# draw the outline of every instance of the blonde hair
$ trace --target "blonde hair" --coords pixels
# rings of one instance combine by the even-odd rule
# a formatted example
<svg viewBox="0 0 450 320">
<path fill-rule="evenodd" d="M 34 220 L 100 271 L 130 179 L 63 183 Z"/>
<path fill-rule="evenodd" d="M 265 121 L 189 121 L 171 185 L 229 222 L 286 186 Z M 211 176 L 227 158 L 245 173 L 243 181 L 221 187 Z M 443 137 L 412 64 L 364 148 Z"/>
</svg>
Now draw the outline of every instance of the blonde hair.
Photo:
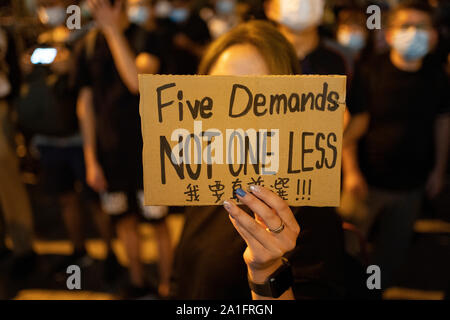
<svg viewBox="0 0 450 320">
<path fill-rule="evenodd" d="M 241 24 L 236 27 L 216 40 L 210 45 L 203 58 L 199 66 L 198 74 L 204 75 L 209 74 L 210 70 L 222 53 L 234 45 L 243 44 L 249 44 L 255 47 L 259 52 L 265 61 L 271 74 L 277 75 L 296 74 L 300 74 L 300 65 L 294 49 L 285 37 L 278 31 L 274 25 L 269 22 L 261 20 L 252 20 L 252 21 Z"/>
</svg>

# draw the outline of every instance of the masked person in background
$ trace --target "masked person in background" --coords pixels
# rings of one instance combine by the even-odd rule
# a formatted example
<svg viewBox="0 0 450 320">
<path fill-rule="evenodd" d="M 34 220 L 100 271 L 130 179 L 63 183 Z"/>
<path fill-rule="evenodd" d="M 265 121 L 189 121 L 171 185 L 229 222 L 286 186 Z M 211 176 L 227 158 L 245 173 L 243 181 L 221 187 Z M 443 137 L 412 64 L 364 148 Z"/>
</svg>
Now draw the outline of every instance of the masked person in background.
<svg viewBox="0 0 450 320">
<path fill-rule="evenodd" d="M 117 233 L 125 248 L 128 260 L 131 284 L 122 294 L 127 298 L 136 298 L 151 293 L 141 258 L 140 236 L 138 230 L 139 219 L 143 217 L 155 227 L 159 253 L 159 295 L 164 296 L 168 295 L 172 256 L 171 240 L 166 222 L 168 207 L 144 207 L 143 200 L 142 159 L 142 140 L 139 111 L 139 98 L 138 73 L 158 73 L 160 66 L 159 44 L 156 38 L 137 25 L 130 22 L 129 16 L 135 21 L 144 22 L 142 18 L 137 18 L 141 13 L 127 15 L 127 11 L 137 10 L 135 1 L 130 1 L 127 7 L 123 1 L 117 0 L 112 6 L 109 0 L 89 0 L 88 5 L 99 28 L 87 36 L 79 52 L 78 61 L 79 72 L 77 81 L 81 89 L 79 97 L 80 118 L 84 141 L 85 158 L 87 169 L 87 182 L 97 191 L 101 193 L 102 207 L 111 216 L 116 227 Z"/>
<path fill-rule="evenodd" d="M 372 263 L 380 266 L 382 274 L 382 289 L 386 289 L 391 283 L 393 274 L 403 261 L 412 235 L 414 223 L 420 212 L 424 192 L 432 199 L 441 191 L 448 162 L 449 124 L 449 92 L 448 81 L 442 67 L 424 63 L 424 58 L 432 49 L 436 41 L 436 32 L 433 26 L 432 12 L 429 6 L 420 1 L 405 1 L 391 11 L 389 18 L 386 39 L 392 50 L 387 54 L 375 57 L 359 67 L 356 71 L 351 93 L 347 101 L 349 109 L 353 114 L 366 112 L 371 116 L 367 133 L 361 140 L 352 154 L 348 154 L 344 173 L 346 177 L 340 211 L 343 218 L 357 225 L 366 236 L 376 220 L 380 222 L 374 249 Z"/>
<path fill-rule="evenodd" d="M 192 0 L 173 0 L 171 3 L 172 7 L 168 19 L 167 31 L 169 32 L 168 36 L 171 40 L 169 52 L 167 54 L 167 69 L 164 73 L 173 74 L 195 74 L 197 70 L 198 64 L 207 44 L 209 43 L 211 37 L 206 22 L 192 9 Z"/>
<path fill-rule="evenodd" d="M 33 135 L 32 143 L 39 152 L 42 174 L 41 176 L 45 192 L 57 198 L 62 214 L 64 223 L 73 246 L 73 253 L 55 266 L 55 272 L 65 271 L 68 265 L 75 264 L 82 266 L 92 262 L 86 251 L 80 203 L 81 199 L 85 200 L 98 226 L 100 233 L 106 244 L 107 250 L 107 258 L 105 262 L 105 278 L 111 281 L 117 268 L 117 263 L 111 245 L 111 228 L 109 219 L 101 209 L 97 195 L 86 186 L 82 141 L 78 126 L 76 104 L 77 93 L 73 81 L 73 60 L 72 50 L 66 43 L 69 36 L 69 30 L 65 27 L 66 7 L 70 2 L 58 0 L 40 0 L 38 4 L 37 14 L 41 22 L 47 30 L 38 36 L 36 45 L 21 60 L 26 73 L 19 101 L 19 121 L 22 129 Z"/>
<path fill-rule="evenodd" d="M 300 62 L 303 74 L 332 74 L 347 75 L 347 67 L 343 58 L 338 52 L 329 47 L 321 40 L 318 28 L 322 22 L 325 4 L 324 0 L 265 0 L 264 5 L 265 13 L 268 19 L 278 24 L 279 29 L 295 48 L 297 56 Z"/>
<path fill-rule="evenodd" d="M 168 17 L 172 9 L 170 2 L 163 0 L 164 1 L 144 0 L 129 0 L 127 7 L 127 15 L 130 23 L 137 25 L 145 31 L 145 41 L 148 43 L 153 43 L 153 45 L 158 47 L 154 50 L 159 53 L 159 66 L 158 73 L 161 74 L 168 73 L 167 68 L 167 62 L 170 56 L 170 48 L 172 47 L 171 38 L 171 29 L 172 25 L 168 19 Z"/>
<path fill-rule="evenodd" d="M 236 0 L 214 0 L 214 12 L 208 20 L 208 25 L 212 38 L 215 39 L 228 31 L 239 23 L 239 18 L 236 11 L 237 7 Z"/>
<path fill-rule="evenodd" d="M 320 37 L 318 29 L 322 21 L 325 3 L 324 0 L 266 0 L 263 4 L 265 13 L 268 19 L 276 23 L 279 29 L 282 33 L 291 43 L 295 49 L 300 62 L 302 74 L 308 74 L 329 75 L 333 74 L 350 76 L 351 70 L 351 66 L 347 64 L 343 56 L 333 48 L 325 43 Z M 344 132 L 344 146 L 351 144 L 363 134 L 367 124 L 367 116 L 363 114 L 351 117 L 347 111 L 345 115 L 347 125 Z"/>
<path fill-rule="evenodd" d="M 336 33 L 336 38 L 339 44 L 341 44 L 347 50 L 348 54 L 353 61 L 357 60 L 366 47 L 369 43 L 369 31 L 366 26 L 366 17 L 364 9 L 356 6 L 352 7 L 347 7 L 343 8 L 339 11 L 337 28 Z"/>
<path fill-rule="evenodd" d="M 13 100 L 17 97 L 20 85 L 20 73 L 15 44 L 12 39 L 5 30 L 0 29 L 0 182 L 0 209 L 1 213 L 0 220 L 0 259 L 6 258 L 10 252 L 6 247 L 5 241 L 7 232 L 12 240 L 14 259 L 12 266 L 12 275 L 14 279 L 22 277 L 36 266 L 36 257 L 32 247 L 33 224 L 31 207 L 27 192 L 23 183 L 14 149 L 8 137 L 7 131 L 9 123 L 8 112 Z"/>
</svg>

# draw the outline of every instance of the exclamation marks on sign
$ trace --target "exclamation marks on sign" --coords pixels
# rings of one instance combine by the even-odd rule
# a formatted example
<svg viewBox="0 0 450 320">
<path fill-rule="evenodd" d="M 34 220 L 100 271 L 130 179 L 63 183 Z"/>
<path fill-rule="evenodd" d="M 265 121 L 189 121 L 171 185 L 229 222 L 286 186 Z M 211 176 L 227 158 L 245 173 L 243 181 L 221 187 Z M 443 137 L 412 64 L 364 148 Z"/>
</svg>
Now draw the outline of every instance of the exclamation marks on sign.
<svg viewBox="0 0 450 320">
<path fill-rule="evenodd" d="M 301 196 L 301 200 L 306 200 L 304 199 L 311 200 L 311 179 L 307 180 L 303 180 L 299 179 L 297 181 L 297 196 L 296 200 L 300 200 L 300 196 Z"/>
</svg>

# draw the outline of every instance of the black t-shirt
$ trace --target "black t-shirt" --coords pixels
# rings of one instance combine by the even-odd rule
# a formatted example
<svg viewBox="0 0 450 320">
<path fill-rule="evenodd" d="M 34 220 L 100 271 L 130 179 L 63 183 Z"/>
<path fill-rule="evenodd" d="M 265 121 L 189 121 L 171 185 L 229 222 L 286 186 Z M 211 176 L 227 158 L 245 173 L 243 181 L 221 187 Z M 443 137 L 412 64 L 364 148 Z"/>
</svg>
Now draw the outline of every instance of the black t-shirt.
<svg viewBox="0 0 450 320">
<path fill-rule="evenodd" d="M 173 42 L 174 37 L 178 34 L 182 34 L 198 45 L 207 45 L 211 39 L 208 27 L 204 20 L 194 13 L 193 12 L 185 22 L 177 24 L 172 22 L 169 19 L 159 20 L 158 24 L 162 30 L 164 30 L 165 37 L 164 54 L 165 58 L 164 63 L 164 69 L 161 73 L 170 74 L 196 74 L 200 58 L 188 50 L 179 48 L 174 45 Z"/>
<path fill-rule="evenodd" d="M 94 108 L 96 115 L 96 128 L 98 156 L 104 170 L 109 186 L 113 189 L 122 189 L 126 187 L 132 188 L 135 183 L 140 183 L 142 172 L 142 140 L 139 110 L 139 96 L 131 94 L 121 79 L 116 67 L 106 40 L 101 33 L 97 32 L 95 36 L 87 36 L 82 48 L 79 48 L 77 65 L 78 69 L 77 82 L 78 87 L 90 86 L 93 91 Z M 148 32 L 136 25 L 132 24 L 124 33 L 131 47 L 135 54 L 147 52 L 160 57 L 160 41 L 156 34 Z"/>
<path fill-rule="evenodd" d="M 172 288 L 175 299 L 251 299 L 251 294 L 247 280 L 247 269 L 242 256 L 244 252 L 246 245 L 229 220 L 227 212 L 220 206 L 212 207 L 190 207 L 186 209 L 186 223 L 177 250 L 173 273 L 173 283 Z M 344 243 L 340 220 L 332 208 L 320 208 L 305 207 L 301 208 L 292 208 L 301 227 L 296 249 L 288 256 L 293 268 L 295 282 L 293 288 L 294 294 L 297 299 L 308 298 L 338 298 L 343 296 Z"/>
<path fill-rule="evenodd" d="M 303 60 L 300 60 L 301 70 L 302 74 L 330 75 L 347 75 L 349 71 L 344 58 L 339 52 L 332 48 L 328 46 L 321 40 L 317 48 L 306 56 Z"/>
<path fill-rule="evenodd" d="M 388 54 L 384 54 L 358 66 L 353 82 L 352 89 L 347 102 L 350 112 L 354 114 L 366 111 L 370 114 L 370 122 L 368 132 L 361 141 L 359 147 L 359 157 L 361 169 L 369 184 L 376 187 L 394 190 L 409 190 L 423 186 L 434 162 L 434 122 L 437 116 L 450 111 L 449 98 L 449 86 L 448 79 L 441 69 L 432 64 L 425 64 L 418 72 L 407 72 L 399 70 L 392 64 Z"/>
</svg>

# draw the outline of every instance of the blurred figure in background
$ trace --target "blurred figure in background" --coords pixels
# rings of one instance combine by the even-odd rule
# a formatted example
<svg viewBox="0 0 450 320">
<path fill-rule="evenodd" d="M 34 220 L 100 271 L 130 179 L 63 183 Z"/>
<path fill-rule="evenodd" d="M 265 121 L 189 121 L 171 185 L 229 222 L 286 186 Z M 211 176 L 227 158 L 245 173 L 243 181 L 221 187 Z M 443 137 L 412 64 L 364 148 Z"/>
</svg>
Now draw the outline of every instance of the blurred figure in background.
<svg viewBox="0 0 450 320">
<path fill-rule="evenodd" d="M 320 37 L 318 28 L 322 21 L 324 10 L 325 0 L 265 0 L 264 5 L 265 12 L 267 17 L 278 24 L 280 30 L 295 48 L 298 59 L 299 58 L 302 70 L 302 74 L 320 74 L 325 75 L 330 74 L 347 75 L 349 69 L 340 53 L 325 44 Z"/>
<path fill-rule="evenodd" d="M 172 7 L 168 19 L 167 29 L 171 40 L 169 52 L 166 54 L 167 68 L 164 73 L 173 74 L 195 74 L 201 57 L 205 49 L 211 38 L 207 24 L 198 14 L 192 7 L 192 0 L 173 0 L 171 3 Z"/>
<path fill-rule="evenodd" d="M 347 63 L 342 54 L 323 41 L 320 37 L 318 29 L 322 21 L 324 10 L 325 0 L 265 0 L 264 5 L 265 13 L 268 18 L 278 24 L 279 29 L 282 33 L 291 43 L 295 49 L 300 62 L 302 74 L 308 74 L 329 75 L 331 74 L 351 76 L 351 72 L 352 66 Z M 365 115 L 359 116 L 354 116 L 351 120 L 347 110 L 345 115 L 347 124 L 344 134 L 344 145 L 348 145 L 363 133 L 366 126 L 367 120 Z"/>
<path fill-rule="evenodd" d="M 87 169 L 87 182 L 101 194 L 103 208 L 112 218 L 115 224 L 118 236 L 125 248 L 129 264 L 130 284 L 122 294 L 127 298 L 135 298 L 147 295 L 150 291 L 140 253 L 140 239 L 138 225 L 141 214 L 155 226 L 159 252 L 159 283 L 158 292 L 160 296 L 167 296 L 169 289 L 169 283 L 172 260 L 172 252 L 170 236 L 166 221 L 168 207 L 145 207 L 143 201 L 142 160 L 142 138 L 139 113 L 139 96 L 138 73 L 158 73 L 161 63 L 158 40 L 136 24 L 130 23 L 129 16 L 143 24 L 144 20 L 126 12 L 136 10 L 136 1 L 130 1 L 127 7 L 123 1 L 117 0 L 112 6 L 109 0 L 89 0 L 88 4 L 98 27 L 87 36 L 79 52 L 78 61 L 78 84 L 81 89 L 79 96 L 80 118 L 84 141 L 85 158 Z"/>
<path fill-rule="evenodd" d="M 5 240 L 7 232 L 12 241 L 14 256 L 14 261 L 12 267 L 13 276 L 14 278 L 23 276 L 34 268 L 36 263 L 36 256 L 32 247 L 33 222 L 32 212 L 30 202 L 19 170 L 18 161 L 11 142 L 7 134 L 7 130 L 10 125 L 9 120 L 9 109 L 13 99 L 16 98 L 20 85 L 20 73 L 15 44 L 13 40 L 4 29 L 0 29 L 0 213 L 0 260 L 8 256 L 9 251 L 6 247 Z"/>
<path fill-rule="evenodd" d="M 366 26 L 366 21 L 367 17 L 364 8 L 355 6 L 353 7 L 347 7 L 340 10 L 338 16 L 336 35 L 337 42 L 347 49 L 348 54 L 353 61 L 359 58 L 360 54 L 367 48 L 366 52 L 371 50 L 368 46 L 369 42 L 369 31 Z"/>
<path fill-rule="evenodd" d="M 36 45 L 23 56 L 22 64 L 26 73 L 19 103 L 19 117 L 22 128 L 33 135 L 32 144 L 38 148 L 42 170 L 42 178 L 45 191 L 58 199 L 66 229 L 73 246 L 73 253 L 54 268 L 58 271 L 65 271 L 68 265 L 75 264 L 82 266 L 92 262 L 86 251 L 80 200 L 81 194 L 88 205 L 92 213 L 107 247 L 107 258 L 105 264 L 105 277 L 111 281 L 117 262 L 111 246 L 112 233 L 108 216 L 101 210 L 97 195 L 87 187 L 85 180 L 85 171 L 82 144 L 82 138 L 79 132 L 76 107 L 77 92 L 73 82 L 73 56 L 72 49 L 66 44 L 69 36 L 69 31 L 65 25 L 66 17 L 66 7 L 71 2 L 60 0 L 39 0 L 37 10 L 38 18 L 47 30 L 38 36 Z"/>
<path fill-rule="evenodd" d="M 237 5 L 236 0 L 213 0 L 213 6 L 214 10 L 212 11 L 211 16 L 208 20 L 208 25 L 212 38 L 215 39 L 227 32 L 235 26 L 240 22 L 239 16 L 237 14 Z"/>
<path fill-rule="evenodd" d="M 354 114 L 370 114 L 370 121 L 367 132 L 353 152 L 344 155 L 347 164 L 344 168 L 346 179 L 340 210 L 343 217 L 358 226 L 366 237 L 377 219 L 379 223 L 378 236 L 375 245 L 372 262 L 380 266 L 382 274 L 382 289 L 386 289 L 391 283 L 393 274 L 403 261 L 413 232 L 413 225 L 420 212 L 424 192 L 432 199 L 441 191 L 448 162 L 449 124 L 449 93 L 448 80 L 441 66 L 424 63 L 424 58 L 433 48 L 436 43 L 436 32 L 433 25 L 431 8 L 425 3 L 418 1 L 405 1 L 391 12 L 385 37 L 391 48 L 389 53 L 374 58 L 359 67 L 356 72 L 351 91 L 347 101 L 350 111 Z"/>
</svg>

